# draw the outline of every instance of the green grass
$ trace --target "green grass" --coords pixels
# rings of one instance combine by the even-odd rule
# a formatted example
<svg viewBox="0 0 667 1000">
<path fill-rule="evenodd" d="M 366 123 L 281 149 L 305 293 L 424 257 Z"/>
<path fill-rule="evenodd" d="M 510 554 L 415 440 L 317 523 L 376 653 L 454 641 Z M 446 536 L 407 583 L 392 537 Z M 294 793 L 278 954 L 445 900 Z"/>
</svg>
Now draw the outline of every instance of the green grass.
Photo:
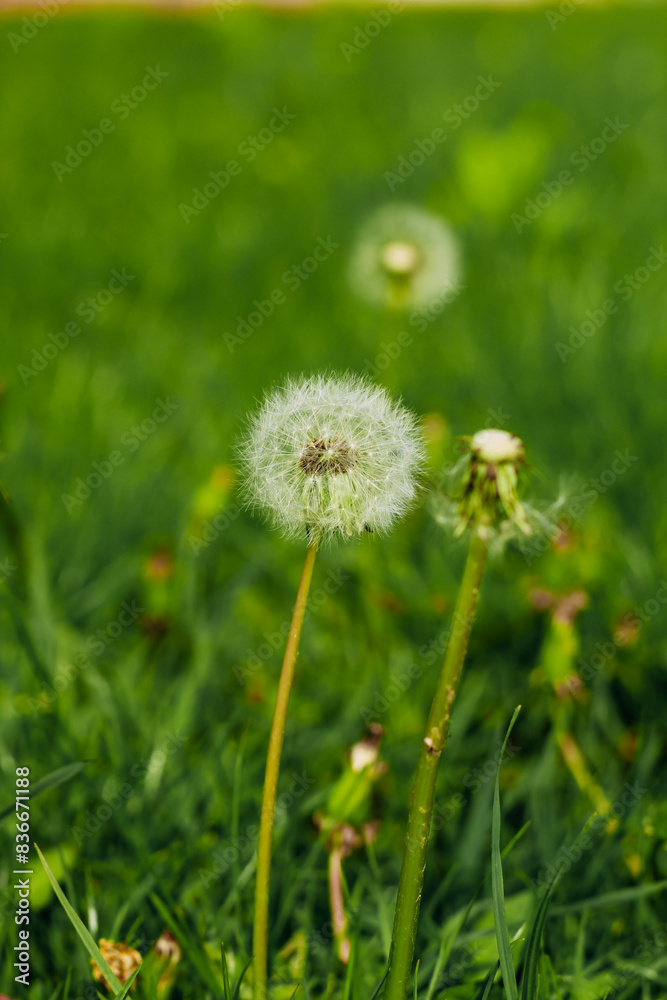
<svg viewBox="0 0 667 1000">
<path fill-rule="evenodd" d="M 506 920 L 514 958 L 522 998 L 522 966 L 543 893 L 559 864 L 564 868 L 531 959 L 544 997 L 661 997 L 667 987 L 664 893 L 652 890 L 667 875 L 664 738 L 667 617 L 659 597 L 667 555 L 664 495 L 665 268 L 627 297 L 624 280 L 666 242 L 667 116 L 664 105 L 667 11 L 656 5 L 595 9 L 584 4 L 553 31 L 543 11 L 402 12 L 349 62 L 341 49 L 370 18 L 370 8 L 275 14 L 245 8 L 187 15 L 62 10 L 16 53 L 7 38 L 0 68 L 1 230 L 0 479 L 11 502 L 0 498 L 0 813 L 12 802 L 15 767 L 29 766 L 32 783 L 84 761 L 32 801 L 31 830 L 70 903 L 96 939 L 111 936 L 147 951 L 168 923 L 184 949 L 170 996 L 190 1000 L 224 995 L 222 943 L 232 992 L 250 956 L 254 852 L 265 755 L 282 649 L 281 627 L 291 614 L 304 553 L 244 514 L 221 469 L 233 466 L 235 439 L 257 397 L 287 374 L 329 368 L 363 371 L 407 328 L 413 340 L 377 377 L 416 411 L 441 417 L 444 435 L 432 444 L 432 482 L 455 453 L 455 437 L 504 420 L 527 444 L 529 492 L 549 499 L 568 483 L 572 544 L 528 556 L 514 550 L 489 564 L 441 775 L 422 906 L 417 997 L 425 997 L 444 941 L 447 958 L 429 998 L 502 997 L 492 913 L 491 838 L 493 782 L 503 736 L 516 704 L 523 705 L 500 774 L 501 848 L 531 820 L 503 861 Z M 411 780 L 441 658 L 428 648 L 447 629 L 464 555 L 425 503 L 389 537 L 322 551 L 312 592 L 333 572 L 344 579 L 305 624 L 278 788 L 293 800 L 276 822 L 269 949 L 279 1000 L 293 995 L 368 1000 L 384 974 Z M 463 248 L 465 291 L 423 331 L 388 320 L 351 296 L 346 274 L 356 232 L 370 211 L 392 198 L 414 202 L 450 219 Z M 338 965 L 328 923 L 327 854 L 311 823 L 346 770 L 345 755 L 373 713 L 387 730 L 381 752 L 390 769 L 373 787 L 366 811 L 382 821 L 372 853 L 358 850 L 344 862 L 353 956 L 347 972 Z M 30 1000 L 94 997 L 89 960 L 33 851 Z M 0 826 L 0 990 L 14 998 L 27 994 L 14 980 L 14 827 L 11 813 Z M 563 762 L 556 734 L 573 734 L 592 776 L 619 814 L 617 828 L 585 827 L 594 807 Z M 536 587 L 586 591 L 590 602 L 566 635 L 533 609 L 527 595 Z M 440 126 L 448 138 L 392 195 L 384 175 Z M 243 170 L 188 224 L 178 208 L 233 158 Z M 52 166 L 107 116 L 116 128 L 59 182 Z M 286 299 L 233 353 L 224 338 L 277 288 Z M 575 179 L 520 233 L 511 220 L 566 168 Z M 610 298 L 618 307 L 564 364 L 555 348 Z M 442 117 L 489 75 L 502 84 L 455 130 Z M 297 116 L 250 163 L 238 147 L 270 123 L 275 106 Z M 557 706 L 552 679 L 581 659 L 587 698 Z M 124 119 L 111 105 L 143 80 L 148 65 L 170 74 Z M 311 254 L 319 238 L 341 244 L 296 291 L 283 276 Z M 22 369 L 72 321 L 82 330 L 34 377 Z M 577 153 L 618 117 L 628 127 L 583 171 Z M 84 304 L 124 268 L 133 278 L 90 323 Z M 648 601 L 640 631 L 628 645 L 613 644 L 618 621 Z M 82 503 L 63 502 L 101 462 L 113 472 Z M 196 553 L 190 541 L 222 505 L 229 524 Z M 178 404 L 153 433 L 135 432 L 159 401 Z M 396 701 L 391 685 L 413 662 L 422 673 Z M 156 550 L 173 558 L 173 576 L 147 570 Z M 132 995 L 151 998 L 158 975 L 147 970 Z M 620 472 L 611 470 L 618 450 L 637 458 Z M 4 34 L 21 30 L 20 15 L 3 17 Z M 630 805 L 621 804 L 626 783 L 639 789 Z"/>
</svg>

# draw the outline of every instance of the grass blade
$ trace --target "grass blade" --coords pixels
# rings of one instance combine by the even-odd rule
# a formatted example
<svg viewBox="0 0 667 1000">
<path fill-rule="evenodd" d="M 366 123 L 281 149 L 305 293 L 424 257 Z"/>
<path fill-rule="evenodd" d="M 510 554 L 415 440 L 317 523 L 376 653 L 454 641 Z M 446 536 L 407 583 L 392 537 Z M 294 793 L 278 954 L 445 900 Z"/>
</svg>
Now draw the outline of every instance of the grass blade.
<svg viewBox="0 0 667 1000">
<path fill-rule="evenodd" d="M 503 861 L 531 825 L 532 821 L 528 820 L 524 825 L 514 836 L 502 851 L 501 858 Z"/>
<path fill-rule="evenodd" d="M 125 1000 L 125 999 L 129 993 L 130 989 L 139 973 L 141 966 L 138 966 L 128 978 L 123 987 L 120 993 L 116 994 L 114 1000 Z"/>
<path fill-rule="evenodd" d="M 229 973 L 225 950 L 224 943 L 221 943 L 221 958 L 224 996 L 225 1000 L 231 1000 L 231 989 L 229 977 Z"/>
<path fill-rule="evenodd" d="M 492 988 L 496 976 L 500 968 L 500 963 L 498 963 L 490 973 L 486 981 L 484 989 L 479 999 L 480 1000 L 487 1000 Z"/>
<path fill-rule="evenodd" d="M 442 969 L 449 959 L 451 953 L 457 937 L 467 920 L 476 897 L 477 891 L 471 899 L 465 910 L 461 910 L 459 914 L 452 919 L 450 932 L 447 936 L 443 933 L 440 946 L 429 985 L 427 991 L 425 1000 L 432 1000 Z"/>
<path fill-rule="evenodd" d="M 518 1000 L 518 993 L 510 946 L 510 941 L 504 905 L 504 888 L 500 842 L 501 819 L 499 783 L 500 770 L 507 743 L 521 707 L 517 706 L 510 722 L 498 760 L 494 791 L 492 821 L 492 892 L 494 920 L 499 957 L 505 993 L 508 1000 Z"/>
<path fill-rule="evenodd" d="M 386 969 L 378 985 L 372 995 L 370 1000 L 376 1000 L 384 984 L 388 974 L 388 969 Z"/>
<path fill-rule="evenodd" d="M 239 1000 L 240 993 L 242 982 L 246 973 L 248 969 L 252 963 L 252 958 L 250 958 L 243 969 L 236 984 L 235 990 L 234 991 L 233 1000 Z M 305 982 L 304 987 L 305 989 Z"/>
<path fill-rule="evenodd" d="M 566 904 L 553 909 L 553 915 L 566 915 L 588 909 L 627 904 L 635 901 L 640 898 L 667 890 L 667 879 L 662 881 L 618 890 L 592 897 L 570 904 Z"/>
<path fill-rule="evenodd" d="M 57 786 L 69 780 L 77 774 L 81 772 L 86 765 L 86 761 L 80 761 L 66 765 L 55 770 L 48 775 L 36 782 L 31 788 L 29 797 L 31 800 L 41 793 L 49 788 Z M 0 821 L 15 810 L 15 804 L 13 801 L 9 806 L 0 812 Z"/>
<path fill-rule="evenodd" d="M 543 930 L 546 922 L 547 913 L 552 896 L 561 876 L 561 871 L 559 869 L 547 890 L 539 906 L 531 932 L 527 946 L 522 976 L 522 983 L 521 1000 L 537 1000 L 538 995 L 539 979 L 538 963 Z"/>
<path fill-rule="evenodd" d="M 35 783 L 30 790 L 30 797 L 31 799 L 40 794 L 51 787 L 55 787 L 71 779 L 82 771 L 89 761 L 78 761 L 56 769 L 46 776 Z"/>
<path fill-rule="evenodd" d="M 68 916 L 84 946 L 100 969 L 107 983 L 115 996 L 122 994 L 123 987 L 102 955 L 97 945 L 89 932 L 67 899 L 44 857 L 38 845 L 35 844 L 38 855 L 56 895 Z"/>
</svg>

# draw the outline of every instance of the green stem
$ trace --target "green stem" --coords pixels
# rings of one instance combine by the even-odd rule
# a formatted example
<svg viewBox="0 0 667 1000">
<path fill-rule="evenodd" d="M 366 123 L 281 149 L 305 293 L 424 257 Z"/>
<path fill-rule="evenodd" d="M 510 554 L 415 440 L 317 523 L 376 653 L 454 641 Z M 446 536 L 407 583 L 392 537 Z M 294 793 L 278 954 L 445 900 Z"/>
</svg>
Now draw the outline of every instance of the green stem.
<svg viewBox="0 0 667 1000">
<path fill-rule="evenodd" d="M 253 940 L 254 1000 L 265 1000 L 267 993 L 267 936 L 271 850 L 278 775 L 288 704 L 303 622 L 318 546 L 314 542 L 309 546 L 297 595 L 280 677 L 269 744 L 266 767 L 258 844 Z"/>
<path fill-rule="evenodd" d="M 389 969 L 383 1000 L 405 1000 L 411 975 L 427 852 L 440 756 L 446 744 L 452 708 L 472 626 L 487 550 L 486 542 L 475 533 L 472 537 L 455 610 L 446 653 L 429 716 L 425 738 L 422 744 L 411 799 L 404 857 L 400 875 L 389 962 Z"/>
</svg>

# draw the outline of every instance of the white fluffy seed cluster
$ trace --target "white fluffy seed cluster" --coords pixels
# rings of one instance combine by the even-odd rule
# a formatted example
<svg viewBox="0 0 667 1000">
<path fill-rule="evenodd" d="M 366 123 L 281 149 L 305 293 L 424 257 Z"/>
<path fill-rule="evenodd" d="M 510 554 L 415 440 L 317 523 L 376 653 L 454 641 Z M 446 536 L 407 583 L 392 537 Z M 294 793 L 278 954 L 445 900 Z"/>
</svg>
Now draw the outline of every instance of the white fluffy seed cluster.
<svg viewBox="0 0 667 1000">
<path fill-rule="evenodd" d="M 370 217 L 362 230 L 350 263 L 350 282 L 356 293 L 370 303 L 379 306 L 391 305 L 396 293 L 396 282 L 403 282 L 401 305 L 406 308 L 424 308 L 451 292 L 457 286 L 460 276 L 459 249 L 457 240 L 449 226 L 441 219 L 418 207 L 408 204 L 390 204 L 383 207 Z"/>
<path fill-rule="evenodd" d="M 269 394 L 258 411 L 250 419 L 248 429 L 239 449 L 243 470 L 244 495 L 248 506 L 261 510 L 269 521 L 290 537 L 317 540 L 354 536 L 366 531 L 383 533 L 414 503 L 425 453 L 420 428 L 414 415 L 390 398 L 387 392 L 358 376 L 333 374 L 288 381 L 285 387 Z"/>
</svg>

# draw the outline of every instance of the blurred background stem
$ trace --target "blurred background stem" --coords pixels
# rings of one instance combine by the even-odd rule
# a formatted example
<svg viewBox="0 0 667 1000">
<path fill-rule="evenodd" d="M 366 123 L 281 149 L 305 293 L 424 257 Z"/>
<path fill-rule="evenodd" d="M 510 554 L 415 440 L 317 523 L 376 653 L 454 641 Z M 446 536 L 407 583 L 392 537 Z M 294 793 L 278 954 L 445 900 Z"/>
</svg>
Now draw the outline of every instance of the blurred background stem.
<svg viewBox="0 0 667 1000">
<path fill-rule="evenodd" d="M 265 1000 L 267 987 L 267 935 L 271 849 L 278 774 L 289 698 L 307 601 L 318 548 L 317 542 L 313 542 L 309 546 L 296 599 L 281 672 L 267 756 L 258 846 L 253 942 L 254 980 L 253 986 L 255 1000 Z"/>
<path fill-rule="evenodd" d="M 404 1000 L 407 994 L 413 959 L 438 768 L 441 754 L 446 744 L 451 714 L 474 616 L 487 552 L 487 543 L 475 532 L 471 537 L 467 560 L 452 622 L 446 653 L 429 716 L 425 738 L 422 743 L 411 799 L 404 857 L 400 875 L 389 962 L 389 970 L 384 995 L 385 1000 Z"/>
</svg>

